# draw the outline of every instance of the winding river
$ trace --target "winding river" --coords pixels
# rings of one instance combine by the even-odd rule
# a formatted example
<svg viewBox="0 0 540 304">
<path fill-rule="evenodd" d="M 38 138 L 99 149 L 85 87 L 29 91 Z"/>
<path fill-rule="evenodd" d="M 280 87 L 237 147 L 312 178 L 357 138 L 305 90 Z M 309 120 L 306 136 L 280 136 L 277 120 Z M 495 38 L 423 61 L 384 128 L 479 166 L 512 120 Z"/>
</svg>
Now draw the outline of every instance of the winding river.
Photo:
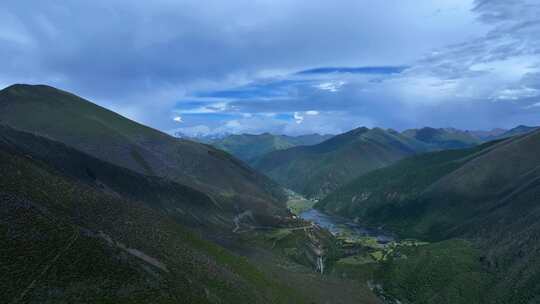
<svg viewBox="0 0 540 304">
<path fill-rule="evenodd" d="M 390 233 L 380 229 L 377 229 L 364 227 L 356 223 L 349 219 L 333 215 L 329 215 L 315 209 L 311 209 L 298 214 L 302 219 L 313 222 L 322 227 L 330 231 L 334 236 L 341 236 L 352 240 L 367 237 L 372 237 L 376 239 L 378 243 L 385 244 L 395 240 L 395 237 Z"/>
</svg>

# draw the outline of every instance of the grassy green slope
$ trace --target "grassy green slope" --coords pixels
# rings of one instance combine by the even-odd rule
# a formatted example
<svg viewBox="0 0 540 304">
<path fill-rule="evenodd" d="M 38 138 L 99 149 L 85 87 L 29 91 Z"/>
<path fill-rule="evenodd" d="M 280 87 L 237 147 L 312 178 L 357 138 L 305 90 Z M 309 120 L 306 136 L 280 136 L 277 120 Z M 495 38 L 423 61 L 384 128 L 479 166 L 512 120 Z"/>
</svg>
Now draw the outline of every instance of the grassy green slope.
<svg viewBox="0 0 540 304">
<path fill-rule="evenodd" d="M 422 143 L 393 131 L 387 131 L 380 129 L 360 128 L 334 137 L 317 145 L 302 147 L 297 147 L 281 151 L 272 152 L 258 159 L 253 162 L 255 167 L 280 183 L 297 192 L 312 197 L 320 197 L 346 183 L 355 177 L 390 164 L 406 156 L 412 155 L 419 151 L 425 151 L 425 145 Z"/>
<path fill-rule="evenodd" d="M 468 149 L 432 152 L 407 158 L 391 166 L 374 171 L 359 177 L 329 195 L 319 202 L 315 207 L 328 212 L 361 219 L 364 223 L 376 225 L 383 222 L 397 232 L 402 232 L 407 235 L 415 235 L 411 225 L 417 222 L 423 211 L 423 206 L 419 203 L 425 190 L 436 181 L 459 167 L 476 156 L 488 150 L 494 143 L 488 143 L 477 147 Z"/>
<path fill-rule="evenodd" d="M 177 215 L 169 211 L 174 208 L 189 210 L 193 200 L 208 204 L 209 210 L 212 203 L 207 196 L 192 189 L 159 179 L 140 175 L 118 167 L 118 175 L 107 176 L 115 167 L 59 144 L 8 129 L 2 128 L 0 135 L 0 199 L 3 207 L 0 213 L 0 243 L 1 293 L 8 303 L 72 303 L 81 302 L 104 303 L 294 303 L 303 301 L 288 288 L 269 278 L 242 258 L 197 237 L 180 223 L 191 223 L 191 215 Z M 139 188 L 130 194 L 125 190 Z"/>
<path fill-rule="evenodd" d="M 517 211 L 519 206 L 516 202 L 531 189 L 535 189 L 539 173 L 538 168 L 540 164 L 540 132 L 535 132 L 530 134 L 513 138 L 497 143 L 476 157 L 432 184 L 423 196 L 426 203 L 426 211 L 434 217 L 422 224 L 430 227 L 443 226 L 453 227 L 455 233 L 471 230 L 471 224 L 487 217 L 495 216 L 497 211 L 510 206 Z M 535 204 L 527 206 L 532 209 Z"/>
<path fill-rule="evenodd" d="M 249 208 L 262 212 L 284 212 L 284 197 L 280 188 L 267 178 L 249 168 L 226 153 L 206 145 L 178 139 L 134 122 L 69 93 L 45 86 L 15 85 L 0 91 L 0 122 L 20 130 L 26 131 L 59 141 L 104 160 L 130 169 L 140 173 L 168 178 L 211 194 L 223 202 L 235 203 L 241 208 Z"/>
<path fill-rule="evenodd" d="M 80 152 L 63 144 L 24 132 L 17 131 L 8 127 L 0 126 L 0 143 L 3 149 L 16 152 L 45 165 L 52 167 L 60 173 L 97 189 L 114 195 L 118 195 L 133 200 L 143 202 L 156 209 L 175 216 L 183 222 L 194 226 L 219 227 L 232 227 L 233 223 L 226 216 L 228 211 L 217 202 L 209 196 L 192 188 L 188 187 L 167 179 L 139 174 L 128 169 L 116 166 Z"/>
<path fill-rule="evenodd" d="M 390 167 L 373 172 L 356 180 L 319 203 L 318 207 L 330 212 L 336 212 L 375 225 L 385 225 L 405 236 L 413 236 L 433 240 L 444 240 L 457 237 L 469 239 L 477 253 L 468 257 L 468 263 L 493 279 L 488 286 L 481 287 L 482 300 L 472 294 L 466 297 L 470 303 L 535 303 L 540 293 L 540 265 L 538 237 L 540 233 L 540 139 L 540 131 L 466 150 L 445 151 L 423 155 L 404 160 Z M 393 261 L 393 274 L 385 279 L 386 283 L 396 280 L 390 286 L 393 294 L 399 294 L 410 300 L 412 296 L 404 291 L 410 289 L 427 296 L 427 289 L 421 286 L 426 277 L 438 272 L 441 265 L 463 259 L 454 255 L 465 250 L 467 246 L 452 249 L 450 245 L 446 262 L 427 267 L 419 265 L 430 265 L 424 256 L 435 253 L 440 249 L 427 247 L 426 252 L 408 252 L 417 258 Z M 478 276 L 467 270 L 471 267 L 457 267 L 463 282 L 478 281 Z M 462 285 L 452 292 L 465 294 L 471 287 Z M 420 295 L 421 303 L 441 303 Z M 422 277 L 406 275 L 412 271 Z"/>
<path fill-rule="evenodd" d="M 383 294 L 399 300 L 403 303 L 435 303 L 460 304 L 481 303 L 486 301 L 488 296 L 485 292 L 493 281 L 492 275 L 486 271 L 480 262 L 481 252 L 470 243 L 463 240 L 449 240 L 424 246 L 411 246 L 403 248 L 398 256 L 388 259 L 376 272 L 375 277 L 380 282 L 383 289 Z"/>
<path fill-rule="evenodd" d="M 538 242 L 540 209 L 540 131 L 513 138 L 501 143 L 494 149 L 459 168 L 433 185 L 426 194 L 429 204 L 428 211 L 433 217 L 422 225 L 440 227 L 451 227 L 444 230 L 447 236 L 464 235 L 476 240 L 485 251 L 485 260 L 490 270 L 496 273 L 498 279 L 492 288 L 490 302 L 515 303 L 529 303 L 539 301 L 540 289 L 540 260 L 537 254 L 540 250 L 540 246 Z"/>
</svg>

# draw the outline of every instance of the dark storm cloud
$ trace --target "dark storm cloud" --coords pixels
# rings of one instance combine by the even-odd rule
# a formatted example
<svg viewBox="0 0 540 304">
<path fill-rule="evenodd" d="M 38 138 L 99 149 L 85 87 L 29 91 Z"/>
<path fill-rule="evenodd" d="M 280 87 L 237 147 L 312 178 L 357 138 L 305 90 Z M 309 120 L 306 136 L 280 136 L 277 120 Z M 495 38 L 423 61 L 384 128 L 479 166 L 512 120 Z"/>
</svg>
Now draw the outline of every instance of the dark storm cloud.
<svg viewBox="0 0 540 304">
<path fill-rule="evenodd" d="M 538 108 L 539 41 L 538 4 L 531 0 L 498 1 L 446 0 L 442 1 L 418 0 L 413 9 L 400 0 L 378 1 L 359 0 L 321 1 L 240 0 L 234 1 L 178 1 L 168 0 L 146 1 L 111 0 L 82 1 L 54 0 L 46 1 L 6 0 L 0 13 L 0 86 L 17 82 L 46 83 L 78 93 L 125 115 L 164 130 L 187 128 L 212 132 L 281 130 L 288 133 L 341 131 L 362 124 L 401 128 L 424 124 L 437 125 L 442 120 L 455 127 L 474 126 L 474 115 L 487 118 L 477 126 L 499 123 L 510 124 L 529 118 Z M 469 109 L 469 113 L 459 113 L 460 107 Z M 496 109 L 504 109 L 508 115 L 504 116 Z M 440 109 L 435 115 L 428 114 L 434 109 Z"/>
<path fill-rule="evenodd" d="M 8 1 L 4 14 L 13 20 L 11 30 L 22 39 L 28 40 L 28 45 L 19 45 L 27 51 L 15 57 L 24 58 L 27 63 L 15 67 L 30 77 L 36 70 L 45 75 L 57 75 L 71 85 L 96 95 L 121 95 L 141 87 L 151 89 L 157 86 L 186 82 L 216 80 L 235 74 L 250 75 L 264 69 L 298 69 L 327 62 L 351 63 L 365 57 L 369 60 L 389 61 L 391 57 L 386 49 L 389 44 L 385 39 L 377 38 L 356 22 L 357 18 L 364 19 L 365 26 L 379 22 L 362 14 L 363 4 L 355 1 L 342 1 L 346 6 L 318 1 L 306 6 L 303 2 L 236 1 L 232 2 L 208 1 L 203 4 L 198 1 L 94 1 L 90 2 L 53 0 L 49 1 Z M 399 35 L 391 33 L 392 27 L 379 24 L 380 30 L 397 39 Z M 12 43 L 4 42 L 1 49 L 16 47 Z M 371 46 L 367 48 L 361 39 L 369 39 Z M 377 49 L 377 57 L 371 53 Z"/>
</svg>

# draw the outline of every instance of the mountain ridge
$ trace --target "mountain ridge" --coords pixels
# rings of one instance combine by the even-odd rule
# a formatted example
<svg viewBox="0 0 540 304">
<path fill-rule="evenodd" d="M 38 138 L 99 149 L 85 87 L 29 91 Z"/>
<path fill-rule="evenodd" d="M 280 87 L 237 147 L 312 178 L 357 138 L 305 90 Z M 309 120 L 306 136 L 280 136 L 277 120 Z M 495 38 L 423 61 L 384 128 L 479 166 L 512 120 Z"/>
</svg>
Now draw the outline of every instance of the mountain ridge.
<svg viewBox="0 0 540 304">
<path fill-rule="evenodd" d="M 5 299 L 20 302 L 56 303 L 60 302 L 129 303 L 171 303 L 182 301 L 193 303 L 215 303 L 216 299 L 229 303 L 260 301 L 264 303 L 286 302 L 293 303 L 304 301 L 295 292 L 266 275 L 242 258 L 223 248 L 203 239 L 188 227 L 210 226 L 230 231 L 232 224 L 220 218 L 221 210 L 207 195 L 163 178 L 148 176 L 103 161 L 60 143 L 28 133 L 0 126 L 0 200 L 4 204 L 0 211 L 0 226 L 7 231 L 0 236 L 0 258 L 4 275 L 0 279 L 2 293 Z"/>
<path fill-rule="evenodd" d="M 223 151 L 201 144 L 172 137 L 164 133 L 142 125 L 70 93 L 42 85 L 14 85 L 0 91 L 0 122 L 17 129 L 46 137 L 63 143 L 106 161 L 111 162 L 144 174 L 169 178 L 183 184 L 208 193 L 232 208 L 247 209 L 252 208 L 258 212 L 285 213 L 284 201 L 285 197 L 280 187 L 264 176 L 258 173 Z"/>
<path fill-rule="evenodd" d="M 403 157 L 425 149 L 424 145 L 413 138 L 406 137 L 394 131 L 388 131 L 378 128 L 370 129 L 362 127 L 333 137 L 317 145 L 296 147 L 285 150 L 272 152 L 253 161 L 252 165 L 257 169 L 266 174 L 281 184 L 295 191 L 311 197 L 320 197 L 353 177 L 383 166 Z"/>
<path fill-rule="evenodd" d="M 290 148 L 297 146 L 312 145 L 317 144 L 331 137 L 330 135 L 311 134 L 296 136 L 280 135 L 276 135 L 268 133 L 264 133 L 260 134 L 248 134 L 228 135 L 222 138 L 216 139 L 209 139 L 207 140 L 203 138 L 201 142 L 210 144 L 217 148 L 228 152 L 249 164 L 254 159 L 268 153 L 279 150 Z"/>
</svg>

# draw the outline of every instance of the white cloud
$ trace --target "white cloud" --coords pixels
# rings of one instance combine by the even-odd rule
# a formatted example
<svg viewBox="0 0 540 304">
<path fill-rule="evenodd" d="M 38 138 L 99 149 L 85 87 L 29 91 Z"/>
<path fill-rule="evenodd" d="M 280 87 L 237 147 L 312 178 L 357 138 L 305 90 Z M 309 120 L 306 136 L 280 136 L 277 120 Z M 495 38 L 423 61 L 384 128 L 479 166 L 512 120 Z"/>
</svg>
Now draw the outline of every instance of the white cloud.
<svg viewBox="0 0 540 304">
<path fill-rule="evenodd" d="M 168 131 L 169 134 L 175 135 L 178 133 L 192 137 L 201 137 L 209 135 L 213 133 L 211 128 L 205 125 L 195 125 L 197 126 L 186 127 L 173 129 Z"/>
<path fill-rule="evenodd" d="M 332 81 L 330 82 L 326 82 L 315 85 L 314 87 L 320 90 L 332 92 L 337 92 L 347 83 L 344 81 Z"/>
<path fill-rule="evenodd" d="M 241 124 L 238 120 L 230 120 L 225 123 L 225 128 L 233 129 L 237 129 L 238 128 L 242 125 Z"/>
<path fill-rule="evenodd" d="M 199 107 L 191 109 L 182 110 L 178 110 L 176 111 L 182 114 L 202 114 L 217 113 L 226 111 L 229 107 L 228 106 L 228 102 L 215 102 L 217 103 L 213 103 Z"/>
<path fill-rule="evenodd" d="M 244 133 L 253 134 L 259 134 L 265 132 L 269 132 L 275 134 L 282 134 L 299 135 L 316 133 L 323 134 L 336 134 L 344 132 L 352 128 L 363 126 L 373 127 L 375 124 L 371 119 L 351 114 L 345 111 L 338 112 L 321 112 L 317 115 L 311 116 L 307 119 L 303 112 L 296 112 L 296 118 L 302 117 L 302 123 L 297 123 L 296 119 L 272 117 L 261 114 L 254 114 L 250 117 L 242 117 L 241 115 L 235 119 L 226 120 L 219 124 L 213 126 L 203 125 L 197 125 L 189 127 L 178 128 L 168 131 L 172 134 L 179 132 L 186 135 L 202 137 L 207 136 L 222 136 L 226 134 L 240 134 Z M 342 123 L 336 125 L 336 121 Z"/>
<path fill-rule="evenodd" d="M 281 133 L 288 134 L 294 134 L 298 135 L 303 134 L 317 133 L 322 134 L 337 134 L 362 126 L 372 127 L 376 125 L 374 121 L 369 118 L 362 116 L 363 115 L 352 114 L 347 111 L 333 111 L 331 112 L 321 112 L 318 116 L 313 116 L 308 119 L 306 119 L 300 124 L 293 122 L 295 121 L 284 124 Z"/>
<path fill-rule="evenodd" d="M 294 116 L 293 114 L 294 119 L 297 124 L 301 124 L 304 120 L 304 116 L 299 113 L 301 112 L 294 112 Z"/>
<path fill-rule="evenodd" d="M 540 63 L 540 59 L 538 55 L 521 55 L 519 56 L 513 56 L 500 60 L 488 61 L 471 65 L 469 70 L 476 72 L 483 72 L 479 75 L 494 74 L 503 81 L 508 82 L 519 81 L 527 74 L 539 71 L 537 65 Z"/>
<path fill-rule="evenodd" d="M 182 123 L 183 122 L 183 118 L 180 116 L 175 116 L 173 119 L 174 121 L 178 123 Z"/>
<path fill-rule="evenodd" d="M 527 109 L 540 108 L 540 102 L 539 102 L 532 104 L 528 106 L 524 107 L 524 109 Z"/>
<path fill-rule="evenodd" d="M 296 124 L 300 124 L 304 122 L 306 117 L 305 117 L 306 115 L 311 116 L 316 116 L 320 114 L 318 111 L 314 110 L 308 110 L 310 111 L 300 112 L 294 112 L 293 117 L 296 123 Z"/>
<path fill-rule="evenodd" d="M 509 88 L 500 90 L 496 92 L 492 99 L 497 100 L 519 100 L 525 98 L 530 98 L 538 96 L 540 96 L 540 90 L 523 86 L 523 87 L 512 89 Z"/>
<path fill-rule="evenodd" d="M 420 70 L 412 70 L 411 72 L 395 79 L 390 80 L 382 84 L 381 87 L 388 92 L 395 92 L 398 98 L 408 104 L 413 105 L 423 105 L 438 104 L 453 101 L 451 99 L 473 97 L 469 96 L 471 92 L 465 88 L 468 84 L 460 78 L 450 79 Z"/>
<path fill-rule="evenodd" d="M 536 22 L 540 7 L 536 5 L 525 5 L 525 1 L 476 1 L 476 6 L 473 11 L 480 16 L 479 20 L 489 27 L 489 31 L 485 34 L 472 39 L 464 39 L 462 43 L 455 44 L 435 51 L 415 65 L 414 69 L 407 73 L 406 78 L 422 80 L 409 83 L 404 88 L 403 96 L 414 96 L 416 91 L 416 103 L 425 100 L 435 100 L 448 105 L 456 102 L 456 99 L 465 99 L 470 103 L 484 100 L 506 100 L 515 101 L 540 96 L 540 84 L 536 81 L 526 81 L 533 75 L 540 73 L 540 44 L 537 37 L 540 33 L 540 23 Z M 438 83 L 442 86 L 434 85 Z"/>
<path fill-rule="evenodd" d="M 44 2 L 8 1 L 6 9 L 0 13 L 0 59 L 3 63 L 2 83 L 22 82 L 47 83 L 79 94 L 141 122 L 166 130 L 181 126 L 203 125 L 213 131 L 220 127 L 251 132 L 278 130 L 320 130 L 323 120 L 326 128 L 345 130 L 362 119 L 397 128 L 421 124 L 445 124 L 460 127 L 478 117 L 492 124 L 522 122 L 523 109 L 540 90 L 539 80 L 524 81 L 528 74 L 540 73 L 540 29 L 538 0 L 507 1 L 503 0 L 417 0 L 414 8 L 399 1 L 339 1 L 339 5 L 328 1 L 245 1 L 224 4 L 214 0 L 215 11 L 205 9 L 196 1 L 169 1 L 134 5 L 128 0 L 100 1 L 70 2 L 57 6 Z M 357 67 L 375 65 L 411 65 L 402 75 L 381 76 L 333 73 L 329 75 L 289 75 L 301 70 L 322 67 Z M 198 97 L 197 92 L 218 92 L 258 82 L 262 78 L 283 87 L 275 93 L 257 99 L 255 94 L 264 88 L 264 81 L 244 94 Z M 329 112 L 342 111 L 348 113 L 338 120 Z M 126 45 L 133 46 L 132 52 L 116 52 Z M 102 16 L 103 22 L 95 23 L 95 16 Z M 440 115 L 430 114 L 436 106 Z M 470 107 L 479 107 L 474 116 Z M 517 101 L 495 103 L 490 100 Z M 105 56 L 92 56 L 101 51 Z M 176 114 L 182 121 L 173 120 Z M 60 44 L 55 37 L 63 37 Z M 431 54 L 422 61 L 423 54 Z"/>
</svg>

